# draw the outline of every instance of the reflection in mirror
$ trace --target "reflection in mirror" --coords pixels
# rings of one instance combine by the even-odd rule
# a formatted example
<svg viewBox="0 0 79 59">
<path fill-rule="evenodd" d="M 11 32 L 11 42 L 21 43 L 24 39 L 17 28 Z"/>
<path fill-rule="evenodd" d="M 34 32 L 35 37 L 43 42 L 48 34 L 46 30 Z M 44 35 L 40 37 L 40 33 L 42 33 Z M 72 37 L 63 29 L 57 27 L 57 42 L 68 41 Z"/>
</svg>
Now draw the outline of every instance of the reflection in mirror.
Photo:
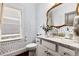
<svg viewBox="0 0 79 59">
<path fill-rule="evenodd" d="M 74 18 L 76 15 L 76 11 L 77 3 L 62 3 L 64 4 L 59 3 L 56 7 L 53 8 L 53 6 L 49 12 L 48 10 L 48 14 L 47 19 L 48 17 L 47 25 L 52 26 L 58 27 L 58 28 L 64 25 L 71 26 L 73 26 L 73 22 Z"/>
<path fill-rule="evenodd" d="M 52 27 L 52 30 L 51 31 L 54 36 L 65 36 L 65 38 L 72 38 L 73 34 L 73 25 L 74 21 L 73 23 L 75 16 L 79 15 L 77 14 L 78 12 L 77 13 L 78 8 L 78 4 L 76 3 L 62 3 L 64 4 L 60 3 L 58 3 L 53 6 L 48 10 L 46 16 L 47 14 L 47 20 L 46 25 Z M 49 30 L 49 32 L 50 32 L 50 31 Z"/>
<path fill-rule="evenodd" d="M 65 22 L 66 26 L 73 26 L 73 22 L 76 15 L 77 17 L 76 11 L 70 11 L 72 12 L 65 13 Z"/>
</svg>

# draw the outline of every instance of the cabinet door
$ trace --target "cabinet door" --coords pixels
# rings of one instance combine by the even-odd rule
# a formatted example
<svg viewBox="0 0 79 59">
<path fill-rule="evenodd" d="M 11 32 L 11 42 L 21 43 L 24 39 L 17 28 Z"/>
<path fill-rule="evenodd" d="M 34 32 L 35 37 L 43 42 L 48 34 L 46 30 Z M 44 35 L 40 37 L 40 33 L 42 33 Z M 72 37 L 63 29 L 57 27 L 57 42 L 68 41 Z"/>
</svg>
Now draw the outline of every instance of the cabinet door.
<svg viewBox="0 0 79 59">
<path fill-rule="evenodd" d="M 75 56 L 75 51 L 67 48 L 66 47 L 58 46 L 58 52 L 63 56 Z"/>
<path fill-rule="evenodd" d="M 42 45 L 54 51 L 56 50 L 56 45 L 53 43 L 43 40 L 42 41 Z"/>
<path fill-rule="evenodd" d="M 47 48 L 43 47 L 42 45 L 38 45 L 36 51 L 36 55 L 39 56 L 47 56 L 47 52 L 46 54 L 47 51 Z"/>
</svg>

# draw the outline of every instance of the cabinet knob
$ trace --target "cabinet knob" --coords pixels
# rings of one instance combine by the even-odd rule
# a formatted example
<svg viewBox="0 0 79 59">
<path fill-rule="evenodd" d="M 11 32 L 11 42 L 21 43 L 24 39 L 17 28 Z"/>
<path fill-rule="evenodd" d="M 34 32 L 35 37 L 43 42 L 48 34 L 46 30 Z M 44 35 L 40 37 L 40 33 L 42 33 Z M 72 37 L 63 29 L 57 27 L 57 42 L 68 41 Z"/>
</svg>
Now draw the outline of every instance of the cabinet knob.
<svg viewBox="0 0 79 59">
<path fill-rule="evenodd" d="M 65 52 L 64 51 L 64 55 L 66 55 L 70 56 L 70 54 Z"/>
<path fill-rule="evenodd" d="M 49 56 L 54 56 L 49 52 L 46 54 Z"/>
<path fill-rule="evenodd" d="M 43 35 L 41 34 L 35 34 L 38 36 Z"/>
<path fill-rule="evenodd" d="M 45 51 L 43 52 L 47 53 L 49 52 Z"/>
<path fill-rule="evenodd" d="M 40 42 L 38 39 L 37 42 Z"/>
</svg>

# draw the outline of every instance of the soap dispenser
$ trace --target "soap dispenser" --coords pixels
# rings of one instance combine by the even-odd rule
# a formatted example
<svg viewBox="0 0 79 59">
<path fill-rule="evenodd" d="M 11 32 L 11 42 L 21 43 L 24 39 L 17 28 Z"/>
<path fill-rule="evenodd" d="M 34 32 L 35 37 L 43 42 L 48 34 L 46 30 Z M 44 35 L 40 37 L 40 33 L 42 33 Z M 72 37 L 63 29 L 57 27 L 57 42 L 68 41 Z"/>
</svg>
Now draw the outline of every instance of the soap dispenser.
<svg viewBox="0 0 79 59">
<path fill-rule="evenodd" d="M 70 32 L 68 26 L 66 29 L 65 38 L 68 39 L 70 38 Z"/>
<path fill-rule="evenodd" d="M 68 28 L 66 29 L 65 38 L 68 38 Z"/>
</svg>

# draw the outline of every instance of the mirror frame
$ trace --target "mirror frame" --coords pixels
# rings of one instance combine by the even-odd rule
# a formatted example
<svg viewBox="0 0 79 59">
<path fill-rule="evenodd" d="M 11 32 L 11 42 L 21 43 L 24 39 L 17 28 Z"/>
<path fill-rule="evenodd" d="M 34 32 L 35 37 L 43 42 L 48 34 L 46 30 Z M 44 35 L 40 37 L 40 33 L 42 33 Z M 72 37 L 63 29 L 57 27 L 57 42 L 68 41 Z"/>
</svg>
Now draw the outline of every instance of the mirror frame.
<svg viewBox="0 0 79 59">
<path fill-rule="evenodd" d="M 78 16 L 79 16 L 79 2 L 77 5 L 76 11 Z"/>
<path fill-rule="evenodd" d="M 49 18 L 49 13 L 50 11 L 58 6 L 64 4 L 62 3 L 55 3 L 55 5 L 50 8 L 47 12 L 46 14 L 47 18 L 46 25 L 49 26 L 48 24 Z M 76 12 L 78 16 L 79 14 L 79 4 L 78 2 L 76 9 Z M 61 28 L 59 27 L 67 26 L 65 23 L 64 25 L 58 26 L 51 25 L 50 27 Z"/>
</svg>

